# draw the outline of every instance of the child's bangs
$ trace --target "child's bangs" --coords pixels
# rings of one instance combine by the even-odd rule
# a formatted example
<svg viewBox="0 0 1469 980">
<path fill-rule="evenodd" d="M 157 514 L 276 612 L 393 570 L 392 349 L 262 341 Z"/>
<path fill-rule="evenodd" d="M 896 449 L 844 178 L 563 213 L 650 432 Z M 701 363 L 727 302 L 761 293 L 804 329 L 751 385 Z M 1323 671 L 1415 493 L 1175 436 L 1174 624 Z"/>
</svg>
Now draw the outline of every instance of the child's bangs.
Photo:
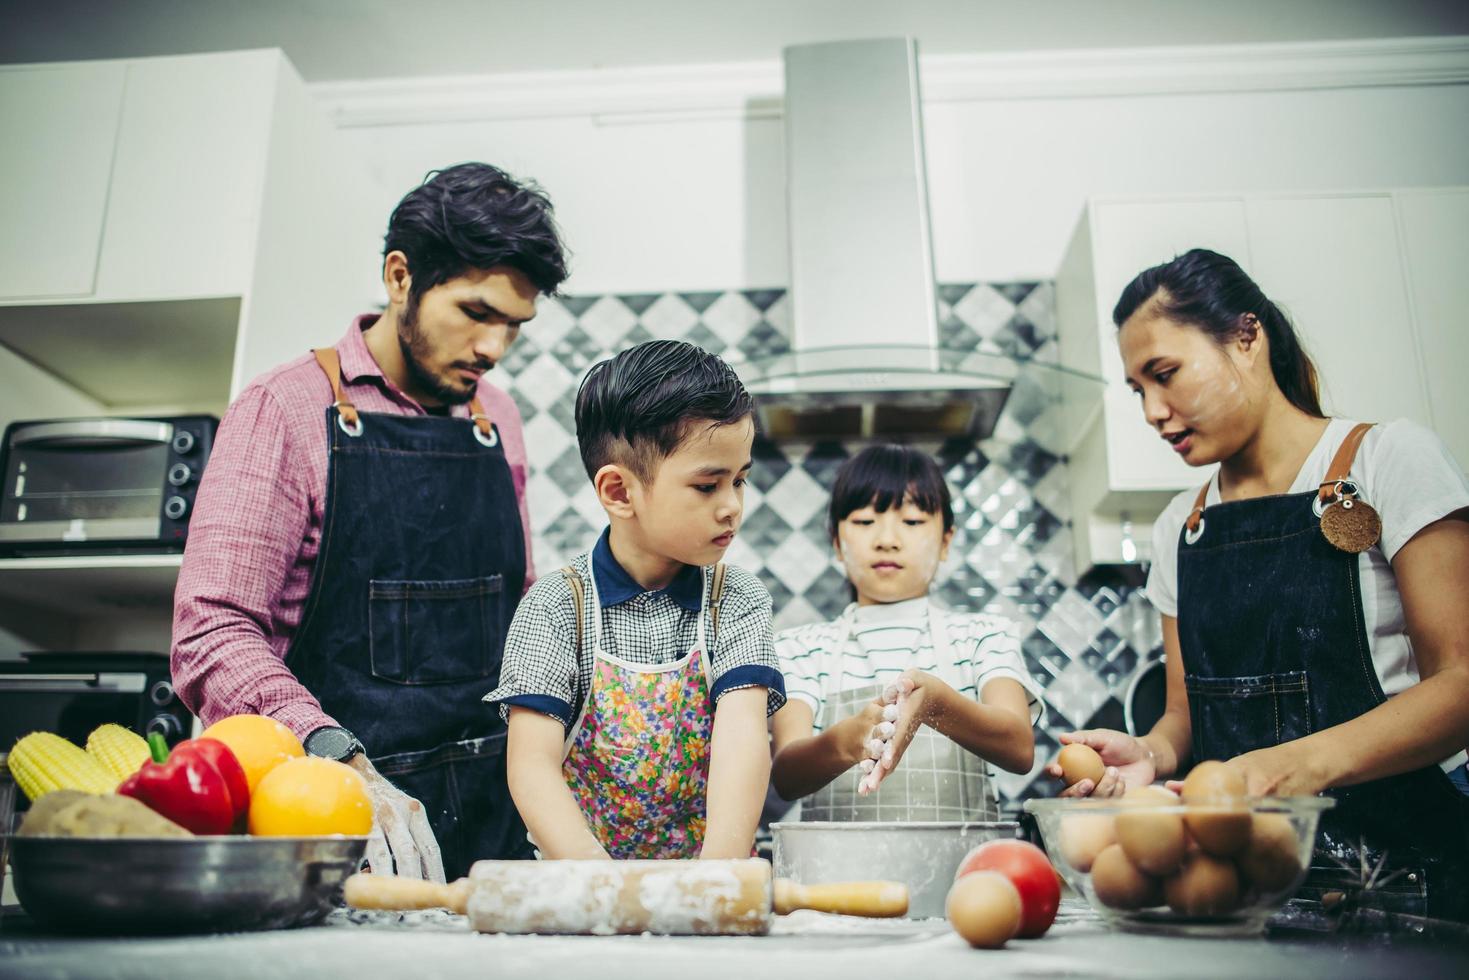
<svg viewBox="0 0 1469 980">
<path fill-rule="evenodd" d="M 880 513 L 908 501 L 927 513 L 944 516 L 946 527 L 952 522 L 948 488 L 936 463 L 925 454 L 903 446 L 870 447 L 851 459 L 842 468 L 835 482 L 829 513 L 829 528 L 834 537 L 837 525 L 853 512 L 870 506 Z"/>
</svg>

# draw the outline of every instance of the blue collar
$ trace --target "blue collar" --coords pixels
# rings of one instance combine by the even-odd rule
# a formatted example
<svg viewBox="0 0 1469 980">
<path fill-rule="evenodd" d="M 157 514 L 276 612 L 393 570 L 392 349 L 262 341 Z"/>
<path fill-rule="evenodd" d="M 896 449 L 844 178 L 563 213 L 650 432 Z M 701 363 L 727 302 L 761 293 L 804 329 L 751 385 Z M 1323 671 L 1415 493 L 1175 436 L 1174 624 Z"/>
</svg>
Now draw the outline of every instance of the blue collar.
<svg viewBox="0 0 1469 980">
<path fill-rule="evenodd" d="M 624 570 L 609 549 L 610 527 L 602 533 L 592 551 L 590 564 L 595 580 L 601 607 L 607 608 L 649 592 Z M 652 593 L 666 595 L 682 608 L 696 612 L 702 607 L 703 579 L 702 569 L 697 566 L 685 565 L 665 588 Z"/>
</svg>

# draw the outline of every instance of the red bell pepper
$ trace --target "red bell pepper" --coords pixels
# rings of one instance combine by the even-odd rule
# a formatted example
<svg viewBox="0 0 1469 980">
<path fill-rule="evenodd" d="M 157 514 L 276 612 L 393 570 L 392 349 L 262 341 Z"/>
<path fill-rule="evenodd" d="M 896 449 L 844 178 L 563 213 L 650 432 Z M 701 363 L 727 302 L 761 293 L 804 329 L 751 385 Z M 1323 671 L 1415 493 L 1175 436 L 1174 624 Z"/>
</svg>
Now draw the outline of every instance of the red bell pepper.
<svg viewBox="0 0 1469 980">
<path fill-rule="evenodd" d="M 117 793 L 138 799 L 156 812 L 196 834 L 215 835 L 243 831 L 249 808 L 248 780 L 235 755 L 224 743 L 214 739 L 200 738 L 179 743 L 170 753 L 162 736 L 155 732 L 147 737 L 153 758 L 119 786 Z"/>
</svg>

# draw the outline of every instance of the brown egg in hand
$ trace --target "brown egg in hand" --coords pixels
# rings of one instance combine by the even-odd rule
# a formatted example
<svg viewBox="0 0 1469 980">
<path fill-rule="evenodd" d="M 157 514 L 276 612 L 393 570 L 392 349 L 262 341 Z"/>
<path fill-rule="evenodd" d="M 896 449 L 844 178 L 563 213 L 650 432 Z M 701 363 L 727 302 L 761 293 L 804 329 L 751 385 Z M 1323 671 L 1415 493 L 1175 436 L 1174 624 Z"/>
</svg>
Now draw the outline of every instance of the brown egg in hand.
<svg viewBox="0 0 1469 980">
<path fill-rule="evenodd" d="M 1180 871 L 1163 882 L 1165 900 L 1173 911 L 1186 916 L 1209 916 L 1225 914 L 1238 908 L 1240 893 L 1240 883 L 1237 871 L 1232 863 L 1220 860 L 1202 852 L 1189 853 Z"/>
<path fill-rule="evenodd" d="M 1101 780 L 1105 772 L 1105 766 L 1099 754 L 1088 746 L 1074 742 L 1063 747 L 1058 754 L 1057 763 L 1061 768 L 1063 781 L 1068 787 L 1074 785 L 1084 779 L 1090 779 L 1095 784 Z"/>
<path fill-rule="evenodd" d="M 1254 814 L 1249 843 L 1237 862 L 1246 884 L 1263 894 L 1277 893 L 1292 886 L 1302 867 L 1299 857 L 1299 838 L 1289 819 L 1282 814 Z"/>
<path fill-rule="evenodd" d="M 1102 850 L 1116 842 L 1115 822 L 1113 816 L 1102 814 L 1073 814 L 1063 817 L 1060 824 L 1061 856 L 1064 861 L 1077 871 L 1087 872 L 1092 869 L 1095 859 Z"/>
<path fill-rule="evenodd" d="M 1166 789 L 1148 786 L 1131 789 L 1122 797 L 1121 805 L 1130 808 L 1116 816 L 1116 830 L 1118 842 L 1130 861 L 1143 872 L 1157 876 L 1168 875 L 1178 868 L 1184 857 L 1187 843 L 1183 817 L 1175 812 L 1160 812 L 1159 808 L 1177 806 L 1179 799 Z"/>
<path fill-rule="evenodd" d="M 1016 935 L 1021 924 L 1022 906 L 1019 892 L 1007 877 L 995 871 L 976 871 L 959 878 L 950 890 L 946 902 L 946 916 L 952 928 L 972 946 L 979 948 L 999 948 Z"/>
<path fill-rule="evenodd" d="M 1142 872 L 1128 858 L 1120 845 L 1113 844 L 1096 856 L 1092 871 L 1091 881 L 1098 900 L 1109 907 L 1122 910 L 1133 910 L 1161 904 L 1163 899 L 1162 885 L 1159 880 Z"/>
</svg>

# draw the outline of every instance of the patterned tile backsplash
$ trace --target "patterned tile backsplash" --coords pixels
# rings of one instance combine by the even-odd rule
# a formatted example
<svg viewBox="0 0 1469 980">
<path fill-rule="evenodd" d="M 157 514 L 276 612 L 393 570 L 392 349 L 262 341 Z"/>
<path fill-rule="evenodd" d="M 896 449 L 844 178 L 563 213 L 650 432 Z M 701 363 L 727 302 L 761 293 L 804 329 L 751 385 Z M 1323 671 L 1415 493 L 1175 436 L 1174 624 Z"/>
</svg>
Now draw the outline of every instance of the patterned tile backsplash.
<svg viewBox="0 0 1469 980">
<path fill-rule="evenodd" d="M 1045 692 L 1047 712 L 1031 774 L 999 774 L 1000 792 L 1006 801 L 1056 793 L 1056 783 L 1039 771 L 1059 748 L 1055 735 L 1077 727 L 1124 727 L 1123 697 L 1136 667 L 1161 646 L 1159 620 L 1143 594 L 1138 568 L 1098 568 L 1078 577 L 1074 566 L 1065 460 L 1047 451 L 1036 436 L 1047 409 L 1044 395 L 1018 384 L 992 436 L 984 441 L 921 444 L 942 462 L 953 492 L 958 532 L 934 591 L 949 607 L 1001 614 L 1018 624 L 1026 665 Z M 783 289 L 720 292 L 569 296 L 547 301 L 495 373 L 522 409 L 533 472 L 528 489 L 537 566 L 544 574 L 590 546 L 606 521 L 582 469 L 574 435 L 573 396 L 586 367 L 620 349 L 651 338 L 682 338 L 723 356 L 733 365 L 787 350 L 789 307 Z M 825 506 L 836 468 L 860 446 L 831 442 L 776 444 L 757 439 L 742 529 L 727 559 L 761 575 L 774 600 L 777 628 L 834 617 L 848 602 L 847 585 L 825 536 Z M 1050 282 L 951 284 L 939 288 L 942 343 L 1046 360 L 1055 355 L 1054 292 Z"/>
</svg>

